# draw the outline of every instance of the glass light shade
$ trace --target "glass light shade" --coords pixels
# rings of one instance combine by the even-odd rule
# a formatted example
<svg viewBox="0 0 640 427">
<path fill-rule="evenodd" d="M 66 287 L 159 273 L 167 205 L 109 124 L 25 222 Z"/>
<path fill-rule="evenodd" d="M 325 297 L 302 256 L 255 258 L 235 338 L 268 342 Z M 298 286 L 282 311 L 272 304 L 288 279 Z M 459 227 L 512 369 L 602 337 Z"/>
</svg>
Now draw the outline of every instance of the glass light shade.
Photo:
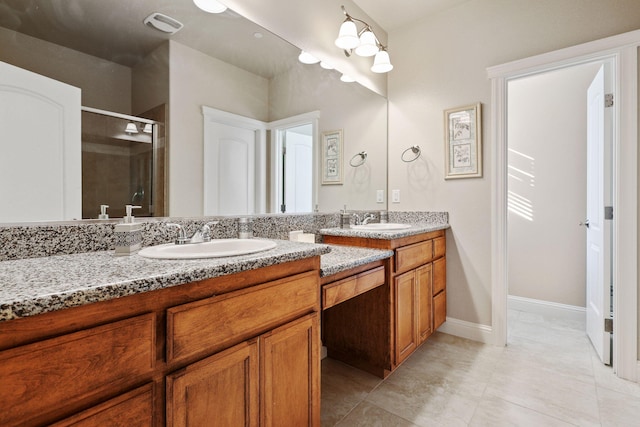
<svg viewBox="0 0 640 427">
<path fill-rule="evenodd" d="M 225 11 L 228 7 L 215 0 L 193 0 L 196 6 L 202 10 L 209 13 L 221 13 Z"/>
<path fill-rule="evenodd" d="M 302 50 L 298 58 L 300 62 L 304 63 L 305 64 L 314 64 L 320 62 L 317 58 L 307 52 L 303 51 Z"/>
<path fill-rule="evenodd" d="M 375 55 L 379 50 L 376 42 L 376 38 L 373 32 L 369 30 L 365 30 L 360 37 L 360 43 L 355 49 L 355 53 L 360 56 L 369 57 Z"/>
<path fill-rule="evenodd" d="M 358 46 L 360 42 L 358 35 L 356 24 L 350 19 L 346 19 L 342 24 L 339 31 L 339 36 L 335 41 L 335 45 L 340 48 L 345 50 L 352 49 Z"/>
<path fill-rule="evenodd" d="M 137 133 L 139 132 L 137 127 L 135 123 L 131 122 L 130 122 L 126 125 L 125 132 L 128 133 Z"/>
<path fill-rule="evenodd" d="M 374 59 L 374 63 L 372 67 L 371 66 L 371 71 L 377 73 L 385 73 L 390 71 L 393 69 L 393 65 L 391 64 L 388 52 L 384 50 L 379 50 Z"/>
<path fill-rule="evenodd" d="M 331 64 L 321 60 L 320 65 L 323 69 L 332 70 L 334 68 Z"/>
<path fill-rule="evenodd" d="M 348 83 L 355 82 L 355 79 L 345 74 L 342 74 L 340 78 L 341 81 L 344 82 Z"/>
<path fill-rule="evenodd" d="M 144 125 L 143 132 L 146 133 L 152 133 L 153 130 L 152 125 L 153 124 L 147 123 Z"/>
</svg>

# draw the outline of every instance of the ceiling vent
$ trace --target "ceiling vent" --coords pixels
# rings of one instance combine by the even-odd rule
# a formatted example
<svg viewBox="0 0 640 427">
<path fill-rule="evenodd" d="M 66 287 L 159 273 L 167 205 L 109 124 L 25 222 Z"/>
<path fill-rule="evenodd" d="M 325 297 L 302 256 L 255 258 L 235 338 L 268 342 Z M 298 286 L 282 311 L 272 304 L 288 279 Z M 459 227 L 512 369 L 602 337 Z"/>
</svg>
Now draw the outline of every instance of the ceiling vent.
<svg viewBox="0 0 640 427">
<path fill-rule="evenodd" d="M 153 13 L 144 19 L 144 24 L 165 33 L 174 34 L 182 28 L 184 25 L 175 19 L 163 14 L 155 12 L 157 13 Z"/>
</svg>

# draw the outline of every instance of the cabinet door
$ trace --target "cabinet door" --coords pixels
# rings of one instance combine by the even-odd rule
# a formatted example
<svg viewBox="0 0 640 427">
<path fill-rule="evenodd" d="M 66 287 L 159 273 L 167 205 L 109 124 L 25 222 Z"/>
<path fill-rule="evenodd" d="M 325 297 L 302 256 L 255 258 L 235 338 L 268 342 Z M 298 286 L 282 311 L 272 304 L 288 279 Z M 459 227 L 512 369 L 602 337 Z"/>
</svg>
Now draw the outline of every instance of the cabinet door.
<svg viewBox="0 0 640 427">
<path fill-rule="evenodd" d="M 417 282 L 417 296 L 416 298 L 418 306 L 417 310 L 418 318 L 418 331 L 419 335 L 418 340 L 418 344 L 420 344 L 426 340 L 431 334 L 433 325 L 432 306 L 433 302 L 432 293 L 432 264 L 427 264 L 415 270 Z"/>
<path fill-rule="evenodd" d="M 417 284 L 415 271 L 411 271 L 395 277 L 394 282 L 395 314 L 395 364 L 399 364 L 415 350 L 417 346 L 417 338 L 416 325 L 417 321 L 415 300 Z"/>
<path fill-rule="evenodd" d="M 258 426 L 259 413 L 258 340 L 254 339 L 243 343 L 193 364 L 168 376 L 166 382 L 167 426 Z"/>
<path fill-rule="evenodd" d="M 318 313 L 314 313 L 263 335 L 261 340 L 261 418 L 263 426 L 320 426 L 320 342 Z"/>
</svg>

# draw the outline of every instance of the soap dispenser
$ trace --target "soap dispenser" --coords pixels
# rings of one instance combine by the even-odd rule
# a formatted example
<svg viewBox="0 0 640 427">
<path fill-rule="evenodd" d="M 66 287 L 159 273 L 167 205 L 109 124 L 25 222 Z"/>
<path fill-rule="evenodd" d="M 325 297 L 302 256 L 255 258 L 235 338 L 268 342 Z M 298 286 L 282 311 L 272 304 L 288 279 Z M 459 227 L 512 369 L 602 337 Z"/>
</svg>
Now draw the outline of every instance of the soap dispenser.
<svg viewBox="0 0 640 427">
<path fill-rule="evenodd" d="M 107 213 L 107 208 L 109 208 L 109 205 L 100 205 L 100 209 L 101 213 L 99 214 L 98 219 L 103 220 L 109 219 L 109 215 Z"/>
<path fill-rule="evenodd" d="M 142 239 L 142 224 L 134 222 L 135 218 L 132 214 L 133 209 L 141 208 L 141 206 L 125 205 L 126 215 L 123 219 L 123 223 L 116 224 L 115 229 L 115 256 L 131 255 L 137 252 L 141 249 Z"/>
</svg>

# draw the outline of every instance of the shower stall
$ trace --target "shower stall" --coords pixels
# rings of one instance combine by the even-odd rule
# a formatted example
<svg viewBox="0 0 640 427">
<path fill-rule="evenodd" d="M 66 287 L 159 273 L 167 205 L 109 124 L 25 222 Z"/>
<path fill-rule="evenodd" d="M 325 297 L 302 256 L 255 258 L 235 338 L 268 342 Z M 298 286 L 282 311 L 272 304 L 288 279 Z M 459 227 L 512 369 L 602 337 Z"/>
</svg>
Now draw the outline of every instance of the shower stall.
<svg viewBox="0 0 640 427">
<path fill-rule="evenodd" d="M 108 216 L 116 218 L 125 216 L 125 205 L 136 205 L 142 207 L 133 211 L 136 217 L 165 216 L 164 167 L 165 163 L 164 140 L 164 122 L 84 107 L 82 113 L 82 219 L 97 219 L 102 205 L 109 205 Z"/>
</svg>

